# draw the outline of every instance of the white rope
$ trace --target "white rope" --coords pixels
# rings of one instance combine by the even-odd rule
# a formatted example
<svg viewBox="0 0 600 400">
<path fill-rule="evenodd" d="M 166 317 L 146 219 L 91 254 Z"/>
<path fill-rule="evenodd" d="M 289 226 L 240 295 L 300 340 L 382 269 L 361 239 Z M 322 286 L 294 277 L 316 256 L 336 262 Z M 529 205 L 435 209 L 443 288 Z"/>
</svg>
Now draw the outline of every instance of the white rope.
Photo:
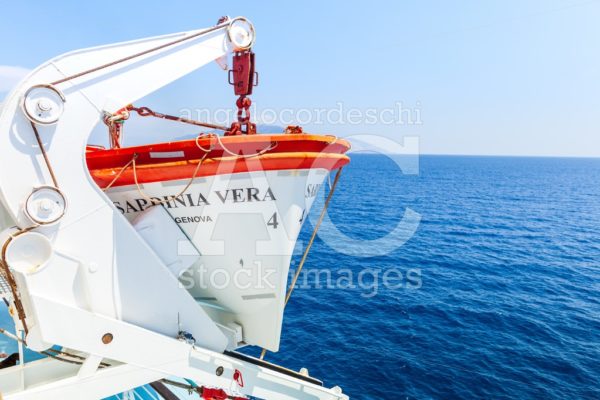
<svg viewBox="0 0 600 400">
<path fill-rule="evenodd" d="M 189 188 L 192 184 L 195 179 L 200 168 L 208 153 L 205 153 L 201 159 L 199 160 L 197 165 L 192 176 L 184 188 L 175 196 L 171 198 L 158 201 L 155 199 L 153 199 L 144 192 L 138 182 L 136 162 L 135 159 L 137 158 L 135 155 L 132 161 L 134 179 L 137 190 L 142 197 L 154 205 L 161 205 L 169 202 L 183 195 Z"/>
<path fill-rule="evenodd" d="M 121 169 L 117 174 L 113 180 L 104 188 L 101 190 L 106 191 L 120 178 L 120 177 L 125 170 L 133 163 L 135 158 L 137 158 L 137 154 L 135 154 L 133 158 L 123 167 Z"/>
<path fill-rule="evenodd" d="M 208 151 L 200 145 L 198 141 L 200 138 L 209 137 L 215 137 L 218 143 L 225 153 L 229 154 L 231 156 L 238 158 L 250 158 L 260 156 L 273 149 L 277 146 L 278 142 L 271 142 L 270 146 L 256 153 L 252 154 L 239 154 L 232 151 L 227 148 L 222 141 L 221 136 L 214 134 L 203 135 L 205 136 L 199 135 L 196 139 L 196 144 L 198 148 L 204 151 Z"/>
</svg>

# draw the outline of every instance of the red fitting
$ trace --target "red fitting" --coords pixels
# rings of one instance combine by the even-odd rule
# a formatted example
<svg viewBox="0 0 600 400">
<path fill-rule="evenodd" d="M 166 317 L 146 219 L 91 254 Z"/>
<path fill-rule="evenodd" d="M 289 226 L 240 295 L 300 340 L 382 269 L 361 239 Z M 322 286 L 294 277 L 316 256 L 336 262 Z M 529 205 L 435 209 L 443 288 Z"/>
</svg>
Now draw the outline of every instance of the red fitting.
<svg viewBox="0 0 600 400">
<path fill-rule="evenodd" d="M 242 374 L 238 369 L 235 369 L 233 376 L 233 378 L 240 387 L 244 387 L 244 382 Z"/>
<path fill-rule="evenodd" d="M 201 391 L 201 395 L 202 399 L 207 400 L 229 400 L 227 399 L 236 400 L 250 400 L 245 397 L 233 396 L 229 396 L 224 390 L 215 388 L 207 388 L 203 387 Z"/>
<path fill-rule="evenodd" d="M 243 98 L 242 104 L 244 108 L 248 108 L 250 107 L 252 103 L 250 98 L 244 97 L 246 98 Z"/>
<path fill-rule="evenodd" d="M 302 127 L 298 126 L 294 126 L 290 125 L 291 126 L 287 126 L 284 132 L 286 134 L 302 134 L 303 132 L 303 131 Z"/>
<path fill-rule="evenodd" d="M 225 400 L 229 399 L 227 394 L 224 390 L 215 388 L 202 388 L 201 397 L 205 400 Z"/>
<path fill-rule="evenodd" d="M 229 83 L 233 85 L 235 94 L 239 96 L 252 94 L 252 89 L 255 85 L 255 81 L 258 76 L 254 68 L 254 53 L 249 50 L 240 52 L 236 52 L 233 57 L 233 68 L 229 72 Z"/>
<path fill-rule="evenodd" d="M 233 122 L 231 125 L 230 129 L 223 134 L 226 136 L 231 136 L 240 135 L 242 134 L 240 122 Z"/>
</svg>

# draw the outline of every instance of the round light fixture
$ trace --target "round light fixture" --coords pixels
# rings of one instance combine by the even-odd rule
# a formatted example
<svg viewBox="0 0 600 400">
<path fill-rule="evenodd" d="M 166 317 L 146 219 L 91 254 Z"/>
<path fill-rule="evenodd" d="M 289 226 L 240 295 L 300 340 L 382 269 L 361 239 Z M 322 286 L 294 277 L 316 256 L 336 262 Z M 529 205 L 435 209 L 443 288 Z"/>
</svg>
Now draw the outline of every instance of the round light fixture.
<svg viewBox="0 0 600 400">
<path fill-rule="evenodd" d="M 53 252 L 52 244 L 48 238 L 42 234 L 35 232 L 28 232 L 13 238 L 6 248 L 6 261 L 10 267 L 23 273 L 31 273 L 36 271 L 47 263 L 52 256 Z"/>
<path fill-rule="evenodd" d="M 254 43 L 255 39 L 255 32 L 253 24 L 250 21 L 243 17 L 237 17 L 232 19 L 227 28 L 228 36 L 233 45 L 236 50 L 245 50 L 251 48 Z"/>
</svg>

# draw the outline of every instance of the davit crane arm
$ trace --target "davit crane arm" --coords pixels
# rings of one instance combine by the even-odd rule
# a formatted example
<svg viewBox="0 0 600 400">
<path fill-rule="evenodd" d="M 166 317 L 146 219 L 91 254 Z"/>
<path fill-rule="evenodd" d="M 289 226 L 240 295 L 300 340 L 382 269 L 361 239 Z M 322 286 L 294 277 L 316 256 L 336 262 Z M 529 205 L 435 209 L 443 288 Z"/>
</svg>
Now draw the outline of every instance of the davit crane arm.
<svg viewBox="0 0 600 400">
<path fill-rule="evenodd" d="M 210 28 L 75 51 L 46 62 L 26 77 L 4 102 L 0 117 L 0 206 L 17 228 L 5 230 L 1 236 L 3 273 L 9 275 L 15 299 L 11 307 L 18 329 L 24 332 L 27 346 L 39 352 L 56 345 L 75 351 L 85 359 L 80 367 L 48 359 L 0 371 L 0 384 L 5 399 L 73 398 L 80 399 L 106 397 L 168 376 L 185 377 L 209 386 L 230 388 L 236 370 L 244 375 L 245 386 L 238 388 L 239 392 L 267 399 L 346 399 L 339 388 L 327 389 L 310 380 L 302 379 L 226 353 L 227 338 L 188 293 L 180 288 L 177 280 L 92 180 L 87 168 L 85 156 L 87 140 L 95 130 L 105 130 L 103 118 L 191 72 L 232 52 L 248 49 L 254 42 L 254 28 L 247 19 L 239 17 L 225 20 Z M 176 338 L 181 329 L 197 338 L 196 346 Z M 101 364 L 102 360 L 113 360 L 110 367 Z"/>
</svg>

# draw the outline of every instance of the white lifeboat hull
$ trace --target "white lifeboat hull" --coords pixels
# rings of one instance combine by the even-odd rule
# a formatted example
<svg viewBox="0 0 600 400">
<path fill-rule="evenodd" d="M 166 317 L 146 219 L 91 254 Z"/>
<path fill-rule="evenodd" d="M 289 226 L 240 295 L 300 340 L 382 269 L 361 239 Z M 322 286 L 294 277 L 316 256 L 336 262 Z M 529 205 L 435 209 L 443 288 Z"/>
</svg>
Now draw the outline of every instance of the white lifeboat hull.
<svg viewBox="0 0 600 400">
<path fill-rule="evenodd" d="M 91 151 L 88 155 L 88 165 L 93 176 L 119 211 L 132 222 L 151 206 L 162 205 L 192 243 L 200 256 L 197 262 L 179 275 L 182 288 L 186 289 L 217 323 L 233 330 L 241 327 L 242 343 L 257 345 L 273 351 L 278 351 L 290 262 L 300 230 L 326 177 L 330 171 L 346 164 L 349 158 L 343 154 L 350 146 L 339 139 L 332 146 L 330 137 L 301 135 L 273 135 L 265 143 L 282 151 L 269 151 L 253 157 L 226 157 L 204 158 L 198 170 L 198 162 L 168 158 L 157 163 L 152 157 L 188 157 L 185 145 L 171 144 L 169 148 L 134 149 L 137 159 L 144 160 L 143 155 L 150 155 L 146 164 L 124 170 L 116 165 L 126 165 L 127 149 Z M 321 152 L 289 152 L 290 147 L 305 147 L 314 150 L 319 143 L 326 145 Z M 251 140 L 265 144 L 264 135 L 256 135 L 243 141 L 239 138 L 231 138 L 246 147 Z M 106 155 L 110 151 L 119 162 L 107 169 Z M 192 181 L 190 177 L 196 171 L 200 171 Z"/>
</svg>

